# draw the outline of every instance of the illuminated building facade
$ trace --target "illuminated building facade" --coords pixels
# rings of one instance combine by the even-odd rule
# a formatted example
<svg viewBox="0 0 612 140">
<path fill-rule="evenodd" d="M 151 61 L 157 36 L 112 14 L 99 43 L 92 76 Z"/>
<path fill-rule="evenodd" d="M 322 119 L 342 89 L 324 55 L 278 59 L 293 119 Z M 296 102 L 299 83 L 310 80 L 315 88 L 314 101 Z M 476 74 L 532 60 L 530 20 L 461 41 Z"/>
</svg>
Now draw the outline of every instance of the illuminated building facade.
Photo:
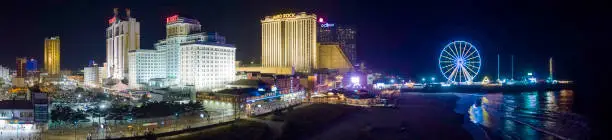
<svg viewBox="0 0 612 140">
<path fill-rule="evenodd" d="M 226 83 L 234 81 L 236 72 L 235 63 L 235 48 L 231 45 L 207 43 L 192 43 L 190 44 L 185 44 L 181 45 L 180 71 L 180 85 L 194 85 L 197 90 L 211 90 L 214 88 L 222 88 Z"/>
<path fill-rule="evenodd" d="M 10 80 L 10 70 L 8 68 L 1 66 L 0 67 L 0 80 L 2 80 L 2 82 L 6 82 Z"/>
<path fill-rule="evenodd" d="M 124 79 L 128 72 L 128 52 L 134 50 L 140 49 L 140 24 L 135 20 L 137 19 L 131 17 L 129 9 L 126 9 L 126 19 L 121 19 L 118 15 L 118 11 L 116 7 L 114 10 L 114 15 L 108 22 L 109 26 L 106 30 L 106 44 L 107 60 L 108 68 L 107 66 L 108 77 L 114 79 Z"/>
<path fill-rule="evenodd" d="M 23 57 L 24 58 L 16 58 L 16 76 L 14 77 L 19 78 L 24 78 L 26 75 L 26 68 L 27 58 Z"/>
<path fill-rule="evenodd" d="M 45 39 L 44 48 L 44 67 L 46 71 L 49 75 L 53 75 L 57 76 L 60 72 L 60 38 L 57 36 L 48 38 Z"/>
<path fill-rule="evenodd" d="M 32 58 L 30 60 L 29 58 L 26 64 L 26 70 L 27 72 L 31 72 L 38 71 L 38 63 L 36 59 Z"/>
<path fill-rule="evenodd" d="M 321 21 L 317 31 L 317 42 L 338 42 L 337 38 L 337 27 L 332 23 L 321 23 Z"/>
<path fill-rule="evenodd" d="M 129 65 L 130 69 L 128 78 L 130 88 L 141 88 L 145 85 L 151 85 L 151 80 L 160 81 L 167 81 L 162 85 L 168 85 L 185 86 L 190 85 L 194 86 L 196 90 L 200 91 L 223 87 L 224 84 L 235 80 L 235 47 L 230 44 L 225 44 L 225 37 L 215 33 L 209 33 L 201 32 L 201 24 L 196 20 L 174 15 L 166 19 L 167 38 L 155 44 L 155 50 L 147 50 L 141 49 L 128 52 L 130 61 Z"/>
<path fill-rule="evenodd" d="M 318 60 L 318 67 L 320 68 L 333 69 L 337 70 L 341 73 L 345 73 L 350 71 L 353 67 L 350 61 L 341 48 L 339 43 L 319 43 L 318 46 L 318 55 L 319 53 Z"/>
<path fill-rule="evenodd" d="M 31 101 L 23 100 L 5 100 L 0 102 L 0 131 L 4 131 L 19 130 L 26 134 L 28 133 L 32 133 L 36 130 L 35 119 L 34 106 Z"/>
<path fill-rule="evenodd" d="M 100 81 L 100 67 L 98 67 L 98 65 L 94 63 L 90 63 L 90 65 L 89 66 L 84 68 L 84 83 L 86 86 L 93 87 L 99 86 L 101 82 Z"/>
<path fill-rule="evenodd" d="M 129 83 L 128 85 L 132 88 L 140 88 L 139 83 L 147 83 L 150 79 L 157 78 L 166 78 L 166 68 L 165 57 L 164 53 L 160 52 L 156 50 L 147 50 L 142 49 L 129 52 L 129 60 L 130 58 L 129 67 L 129 74 L 128 79 Z"/>
<path fill-rule="evenodd" d="M 107 63 L 103 63 L 102 67 L 97 67 L 99 68 L 98 73 L 98 83 L 102 84 L 104 83 L 104 79 L 108 77 L 107 74 L 108 74 L 107 69 L 108 71 L 107 67 Z"/>
<path fill-rule="evenodd" d="M 316 15 L 312 14 L 307 14 L 304 12 L 299 13 L 282 14 L 271 16 L 267 16 L 261 21 L 262 27 L 262 63 L 263 67 L 293 67 L 298 72 L 310 73 L 313 69 L 317 68 L 316 55 L 317 57 L 316 38 L 317 31 Z"/>
</svg>

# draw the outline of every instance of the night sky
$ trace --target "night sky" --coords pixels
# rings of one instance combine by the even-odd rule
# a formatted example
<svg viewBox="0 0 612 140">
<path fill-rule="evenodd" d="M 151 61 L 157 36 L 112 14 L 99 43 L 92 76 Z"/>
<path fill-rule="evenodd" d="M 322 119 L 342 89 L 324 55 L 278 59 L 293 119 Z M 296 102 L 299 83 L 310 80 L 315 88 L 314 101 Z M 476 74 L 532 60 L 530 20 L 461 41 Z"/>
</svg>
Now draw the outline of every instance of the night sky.
<svg viewBox="0 0 612 140">
<path fill-rule="evenodd" d="M 237 46 L 237 60 L 259 62 L 261 51 L 261 31 L 260 21 L 264 16 L 287 12 L 304 12 L 314 13 L 332 23 L 355 25 L 358 31 L 357 42 L 359 60 L 365 62 L 366 66 L 380 72 L 396 74 L 415 79 L 425 76 L 434 76 L 441 77 L 437 64 L 438 55 L 443 46 L 454 40 L 463 40 L 471 42 L 479 49 L 484 62 L 480 75 L 496 76 L 496 54 L 502 55 L 502 74 L 510 75 L 510 54 L 515 54 L 515 75 L 523 74 L 528 71 L 532 71 L 539 75 L 547 74 L 547 57 L 554 57 L 557 77 L 565 79 L 573 79 L 574 65 L 580 61 L 575 59 L 577 50 L 583 45 L 588 33 L 582 30 L 590 23 L 588 17 L 580 17 L 587 12 L 575 12 L 576 4 L 553 1 L 527 2 L 507 1 L 420 1 L 399 3 L 391 1 L 380 1 L 370 2 L 317 0 L 297 2 L 291 0 L 262 2 L 258 0 L 238 1 L 142 1 L 83 1 L 49 0 L 37 2 L 10 2 L 2 4 L 3 22 L 1 22 L 0 42 L 3 49 L 0 53 L 0 64 L 14 68 L 15 57 L 20 56 L 36 57 L 42 66 L 44 37 L 59 35 L 61 39 L 61 69 L 80 69 L 92 59 L 99 63 L 105 61 L 105 39 L 104 34 L 108 19 L 112 17 L 112 7 L 120 8 L 120 14 L 125 14 L 124 8 L 132 8 L 132 15 L 141 23 L 141 49 L 152 49 L 154 43 L 165 37 L 165 18 L 177 13 L 198 19 L 206 32 L 218 32 L 227 37 L 228 42 Z"/>
</svg>

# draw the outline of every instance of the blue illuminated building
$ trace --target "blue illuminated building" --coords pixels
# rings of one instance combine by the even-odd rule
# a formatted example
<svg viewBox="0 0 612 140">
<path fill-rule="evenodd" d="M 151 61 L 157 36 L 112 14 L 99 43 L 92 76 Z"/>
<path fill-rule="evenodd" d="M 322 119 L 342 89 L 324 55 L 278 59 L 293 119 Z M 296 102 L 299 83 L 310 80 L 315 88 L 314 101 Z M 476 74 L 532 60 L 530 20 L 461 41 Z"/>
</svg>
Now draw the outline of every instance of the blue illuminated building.
<svg viewBox="0 0 612 140">
<path fill-rule="evenodd" d="M 88 67 L 94 67 L 92 66 L 97 65 L 94 60 L 90 60 L 88 63 Z"/>
<path fill-rule="evenodd" d="M 26 63 L 26 71 L 29 72 L 38 71 L 38 67 L 37 67 L 38 65 L 37 60 L 33 58 L 29 59 L 28 59 Z"/>
</svg>

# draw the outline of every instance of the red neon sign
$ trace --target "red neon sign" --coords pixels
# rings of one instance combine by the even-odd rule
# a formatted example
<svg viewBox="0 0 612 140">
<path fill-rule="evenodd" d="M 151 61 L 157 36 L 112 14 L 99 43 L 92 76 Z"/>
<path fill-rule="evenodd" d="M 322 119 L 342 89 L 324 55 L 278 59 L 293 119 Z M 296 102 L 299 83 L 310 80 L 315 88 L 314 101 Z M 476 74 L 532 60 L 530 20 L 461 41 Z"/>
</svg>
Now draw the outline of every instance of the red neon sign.
<svg viewBox="0 0 612 140">
<path fill-rule="evenodd" d="M 178 20 L 178 15 L 173 15 L 173 16 L 166 18 L 167 23 L 174 22 Z"/>
<path fill-rule="evenodd" d="M 116 18 L 117 17 L 114 17 L 108 20 L 109 24 L 111 24 L 115 22 Z"/>
</svg>

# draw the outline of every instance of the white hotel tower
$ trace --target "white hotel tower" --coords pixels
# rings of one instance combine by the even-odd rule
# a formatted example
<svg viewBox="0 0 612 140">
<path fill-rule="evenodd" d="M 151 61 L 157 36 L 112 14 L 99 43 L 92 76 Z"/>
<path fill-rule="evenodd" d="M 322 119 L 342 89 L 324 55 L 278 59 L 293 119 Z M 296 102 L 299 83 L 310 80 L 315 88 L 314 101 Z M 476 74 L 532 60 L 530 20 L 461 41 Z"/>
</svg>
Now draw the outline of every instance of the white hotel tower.
<svg viewBox="0 0 612 140">
<path fill-rule="evenodd" d="M 116 7 L 114 10 L 114 16 L 108 22 L 109 26 L 106 30 L 106 39 L 107 65 L 108 63 L 107 72 L 108 72 L 107 77 L 121 80 L 127 77 L 128 69 L 128 62 L 129 64 L 128 56 L 128 52 L 134 50 L 140 49 L 140 24 L 135 20 L 137 19 L 131 17 L 129 9 L 126 9 L 126 19 L 121 19 L 118 15 L 118 11 Z"/>
<path fill-rule="evenodd" d="M 129 74 L 128 79 L 130 88 L 138 89 L 147 86 L 159 85 L 158 81 L 166 81 L 161 85 L 168 86 L 194 86 L 197 91 L 208 91 L 217 88 L 221 88 L 225 84 L 233 81 L 235 77 L 235 47 L 230 44 L 225 44 L 225 38 L 215 33 L 209 33 L 201 32 L 201 26 L 199 21 L 174 15 L 166 19 L 167 24 L 166 29 L 167 34 L 166 39 L 158 41 L 155 45 L 155 50 L 146 50 L 142 49 L 129 51 Z"/>
</svg>

